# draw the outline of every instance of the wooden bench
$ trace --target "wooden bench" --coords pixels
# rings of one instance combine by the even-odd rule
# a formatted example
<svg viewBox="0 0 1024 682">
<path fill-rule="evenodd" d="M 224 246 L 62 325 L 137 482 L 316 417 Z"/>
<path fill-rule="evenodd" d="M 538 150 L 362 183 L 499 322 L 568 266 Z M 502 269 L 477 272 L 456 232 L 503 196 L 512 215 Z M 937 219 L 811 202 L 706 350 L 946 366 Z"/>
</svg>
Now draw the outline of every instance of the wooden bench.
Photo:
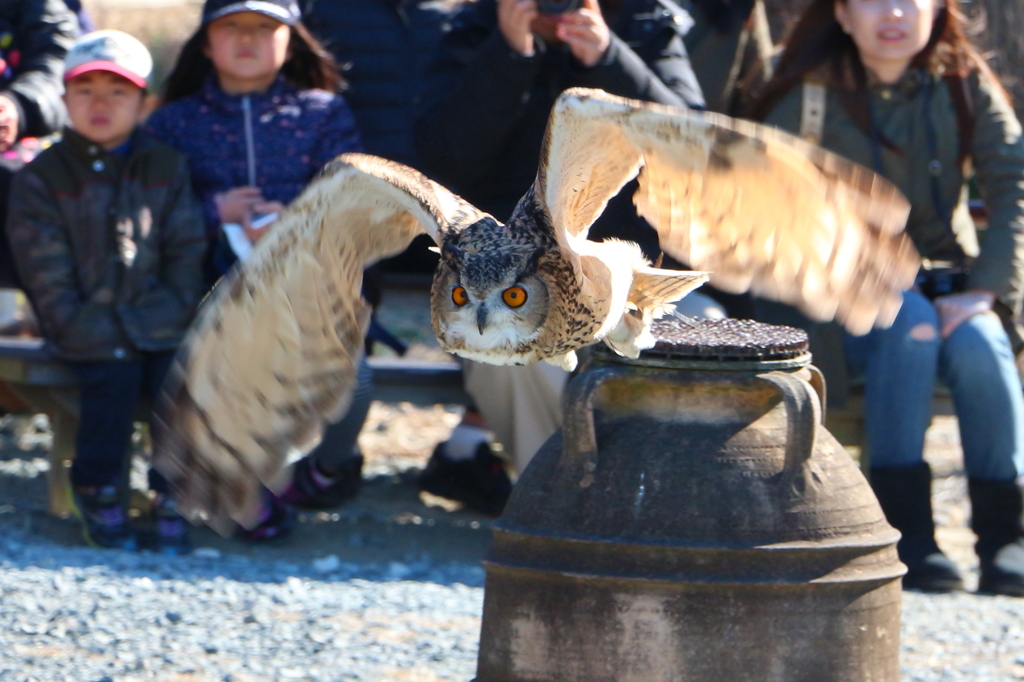
<svg viewBox="0 0 1024 682">
<path fill-rule="evenodd" d="M 0 337 L 0 381 L 33 412 L 49 414 L 53 436 L 48 477 L 49 509 L 51 513 L 62 518 L 68 516 L 67 493 L 69 483 L 68 470 L 74 455 L 74 440 L 78 425 L 78 393 L 74 374 L 65 364 L 53 358 L 46 349 L 41 339 Z M 461 367 L 456 362 L 425 362 L 393 358 L 371 357 L 369 361 L 373 374 L 373 399 L 388 402 L 409 402 L 420 405 L 447 404 L 468 404 L 469 399 L 463 388 Z M 146 410 L 140 410 L 140 422 L 146 419 Z"/>
</svg>

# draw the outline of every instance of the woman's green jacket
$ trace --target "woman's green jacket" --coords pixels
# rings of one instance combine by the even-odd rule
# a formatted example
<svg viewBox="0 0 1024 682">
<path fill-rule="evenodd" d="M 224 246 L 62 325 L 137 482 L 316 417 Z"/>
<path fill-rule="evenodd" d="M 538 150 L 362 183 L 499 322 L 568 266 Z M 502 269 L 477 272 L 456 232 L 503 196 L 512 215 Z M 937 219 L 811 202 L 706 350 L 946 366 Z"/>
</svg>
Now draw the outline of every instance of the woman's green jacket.
<svg viewBox="0 0 1024 682">
<path fill-rule="evenodd" d="M 1024 286 L 1024 137 L 1014 111 L 998 87 L 977 72 L 963 80 L 971 130 L 968 159 L 989 214 L 988 228 L 978 233 L 967 208 L 967 179 L 958 159 L 960 154 L 958 112 L 948 81 L 938 75 L 911 69 L 894 85 L 877 84 L 869 87 L 870 109 L 878 134 L 870 134 L 870 126 L 857 125 L 844 107 L 835 89 L 829 87 L 820 145 L 858 163 L 880 171 L 904 193 L 912 205 L 907 231 L 923 258 L 970 266 L 968 287 L 989 290 L 1014 313 L 1019 313 Z M 764 122 L 797 134 L 801 127 L 803 87 L 792 89 L 772 110 Z"/>
</svg>

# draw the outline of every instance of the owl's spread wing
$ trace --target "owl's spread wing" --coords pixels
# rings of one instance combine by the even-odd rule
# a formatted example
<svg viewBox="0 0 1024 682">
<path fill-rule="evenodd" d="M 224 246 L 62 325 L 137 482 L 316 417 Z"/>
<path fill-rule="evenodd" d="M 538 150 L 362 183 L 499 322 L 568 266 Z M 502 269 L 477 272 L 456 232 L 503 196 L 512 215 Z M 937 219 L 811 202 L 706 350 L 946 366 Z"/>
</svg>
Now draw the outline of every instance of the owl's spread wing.
<svg viewBox="0 0 1024 682">
<path fill-rule="evenodd" d="M 402 251 L 417 234 L 425 231 L 439 244 L 449 226 L 477 220 L 482 214 L 458 197 L 409 168 L 374 157 L 350 154 L 339 157 L 290 205 L 247 262 L 236 267 L 204 302 L 169 375 L 159 407 L 156 467 L 167 476 L 185 515 L 204 520 L 224 535 L 234 530 L 232 520 L 248 527 L 254 523 L 260 506 L 261 484 L 272 486 L 291 452 L 309 450 L 319 439 L 325 421 L 340 419 L 349 405 L 371 310 L 361 296 L 362 270 L 376 260 Z"/>
<path fill-rule="evenodd" d="M 573 247 L 624 184 L 639 174 L 639 189 L 634 198 L 638 211 L 657 229 L 663 251 L 694 268 L 711 272 L 711 284 L 732 292 L 747 291 L 793 305 L 815 320 L 839 319 L 855 335 L 892 323 L 919 267 L 919 256 L 903 231 L 910 204 L 891 183 L 863 167 L 781 131 L 715 114 L 687 111 L 622 99 L 596 90 L 574 89 L 561 94 L 550 120 L 535 190 L 549 210 L 561 247 Z"/>
</svg>

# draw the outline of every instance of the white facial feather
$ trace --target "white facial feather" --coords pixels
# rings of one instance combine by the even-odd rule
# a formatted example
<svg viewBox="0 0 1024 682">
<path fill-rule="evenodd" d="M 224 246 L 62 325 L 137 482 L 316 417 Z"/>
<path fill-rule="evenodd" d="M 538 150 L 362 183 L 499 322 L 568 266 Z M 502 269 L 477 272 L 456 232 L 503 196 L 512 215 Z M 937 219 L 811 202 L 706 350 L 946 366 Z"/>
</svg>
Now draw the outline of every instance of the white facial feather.
<svg viewBox="0 0 1024 682">
<path fill-rule="evenodd" d="M 495 303 L 488 301 L 488 324 L 482 335 L 478 329 L 477 318 L 478 304 L 471 303 L 454 311 L 450 316 L 448 325 L 449 333 L 464 339 L 467 347 L 472 349 L 485 350 L 512 349 L 536 337 L 539 331 L 524 332 L 522 323 L 515 313 L 502 303 Z"/>
<path fill-rule="evenodd" d="M 527 319 L 532 307 L 543 304 L 544 299 L 536 289 L 527 283 L 516 283 L 513 277 L 486 291 L 486 298 L 472 292 L 468 293 L 470 301 L 464 306 L 449 312 L 447 328 L 450 335 L 464 339 L 466 348 L 473 351 L 507 352 L 533 340 L 539 335 L 541 329 Z M 527 291 L 527 301 L 522 307 L 513 309 L 503 301 L 503 293 L 509 286 L 520 286 Z M 486 308 L 486 326 L 480 331 L 478 314 L 482 306 Z"/>
</svg>

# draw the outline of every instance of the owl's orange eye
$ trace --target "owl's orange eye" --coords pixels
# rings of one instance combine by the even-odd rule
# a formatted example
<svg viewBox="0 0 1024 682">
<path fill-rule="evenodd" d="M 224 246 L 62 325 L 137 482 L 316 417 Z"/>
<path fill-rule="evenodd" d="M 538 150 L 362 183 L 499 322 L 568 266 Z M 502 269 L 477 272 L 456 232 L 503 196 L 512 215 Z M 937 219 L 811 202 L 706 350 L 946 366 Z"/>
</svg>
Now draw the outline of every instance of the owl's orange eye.
<svg viewBox="0 0 1024 682">
<path fill-rule="evenodd" d="M 469 302 L 467 291 L 462 286 L 456 286 L 452 291 L 452 300 L 455 305 L 461 307 L 465 305 Z"/>
<path fill-rule="evenodd" d="M 514 286 L 507 289 L 502 293 L 502 297 L 505 304 L 512 308 L 517 308 L 523 305 L 527 299 L 527 294 L 526 290 L 518 286 Z"/>
</svg>

